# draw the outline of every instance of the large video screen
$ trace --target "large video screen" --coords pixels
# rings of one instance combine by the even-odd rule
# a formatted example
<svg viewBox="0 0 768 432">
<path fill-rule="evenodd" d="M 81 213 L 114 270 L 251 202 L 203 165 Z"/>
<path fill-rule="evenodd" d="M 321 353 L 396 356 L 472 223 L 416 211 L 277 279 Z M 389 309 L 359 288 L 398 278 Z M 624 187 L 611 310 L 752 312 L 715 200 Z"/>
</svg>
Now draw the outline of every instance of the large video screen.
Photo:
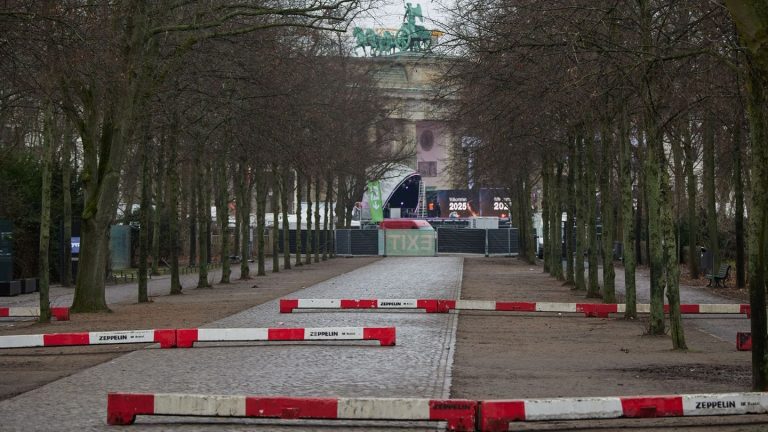
<svg viewBox="0 0 768 432">
<path fill-rule="evenodd" d="M 509 212 L 508 206 L 509 198 L 503 189 L 492 189 L 470 190 L 444 190 L 438 191 L 434 197 L 428 201 L 428 214 L 430 217 L 451 218 L 465 218 L 481 216 L 495 216 L 501 218 L 509 218 Z"/>
</svg>

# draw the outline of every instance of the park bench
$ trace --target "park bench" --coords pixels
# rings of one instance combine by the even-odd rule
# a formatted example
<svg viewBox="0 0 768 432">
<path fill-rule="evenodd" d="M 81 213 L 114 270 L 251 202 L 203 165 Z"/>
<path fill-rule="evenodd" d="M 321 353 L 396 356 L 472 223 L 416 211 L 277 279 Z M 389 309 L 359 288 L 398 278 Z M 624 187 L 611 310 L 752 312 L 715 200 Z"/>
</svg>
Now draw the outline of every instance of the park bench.
<svg viewBox="0 0 768 432">
<path fill-rule="evenodd" d="M 716 287 L 720 287 L 720 280 L 723 284 L 722 287 L 726 287 L 726 282 L 729 276 L 731 266 L 727 264 L 722 264 L 718 270 L 717 274 L 707 274 L 705 277 L 710 280 L 707 286 L 711 286 L 711 284 L 714 280 Z"/>
</svg>

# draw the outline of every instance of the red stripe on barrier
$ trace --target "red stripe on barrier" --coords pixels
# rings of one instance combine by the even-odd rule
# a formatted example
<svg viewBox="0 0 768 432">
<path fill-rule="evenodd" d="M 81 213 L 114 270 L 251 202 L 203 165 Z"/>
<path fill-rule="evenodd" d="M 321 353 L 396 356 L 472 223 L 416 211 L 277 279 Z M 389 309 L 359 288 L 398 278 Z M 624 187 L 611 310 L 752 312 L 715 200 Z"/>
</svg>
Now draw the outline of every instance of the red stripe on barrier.
<svg viewBox="0 0 768 432">
<path fill-rule="evenodd" d="M 745 315 L 749 318 L 751 318 L 751 306 L 748 304 L 741 304 L 740 307 L 740 313 L 747 314 Z"/>
<path fill-rule="evenodd" d="M 305 330 L 302 328 L 268 328 L 268 340 L 282 340 L 286 341 L 291 340 L 305 340 Z"/>
<path fill-rule="evenodd" d="M 340 309 L 369 309 L 378 307 L 377 300 L 371 299 L 360 299 L 356 300 L 350 299 L 340 299 Z"/>
<path fill-rule="evenodd" d="M 496 306 L 495 310 L 500 311 L 508 311 L 531 312 L 536 312 L 536 302 L 496 302 Z"/>
<path fill-rule="evenodd" d="M 438 312 L 438 300 L 434 299 L 417 299 L 417 309 L 424 309 L 428 313 L 434 313 Z"/>
<path fill-rule="evenodd" d="M 479 428 L 481 431 L 494 432 L 509 431 L 509 422 L 526 421 L 525 403 L 522 401 L 481 401 L 479 408 Z"/>
<path fill-rule="evenodd" d="M 251 417 L 276 418 L 287 419 L 336 419 L 338 416 L 338 400 L 334 398 L 301 398 L 279 397 L 246 397 L 246 416 Z"/>
<path fill-rule="evenodd" d="M 594 317 L 607 318 L 610 313 L 618 313 L 618 304 L 609 304 L 589 303 L 585 304 L 581 303 L 576 303 L 576 311 L 584 313 L 588 317 Z"/>
<path fill-rule="evenodd" d="M 667 417 L 674 416 L 683 416 L 683 401 L 681 396 L 652 396 L 650 397 L 620 397 L 624 417 L 637 418 Z"/>
<path fill-rule="evenodd" d="M 47 334 L 43 334 L 43 346 L 56 346 L 79 345 L 89 345 L 90 341 L 88 331 L 83 333 L 69 333 Z"/>
<path fill-rule="evenodd" d="M 475 431 L 476 416 L 478 403 L 476 401 L 455 399 L 453 400 L 430 400 L 429 405 L 430 409 L 429 414 L 429 419 L 437 421 L 447 421 L 447 430 L 456 431 Z"/>
<path fill-rule="evenodd" d="M 125 394 L 109 393 L 107 405 L 107 423 L 110 425 L 129 425 L 134 423 L 136 415 L 149 415 L 154 414 L 154 395 L 150 394 Z"/>
<path fill-rule="evenodd" d="M 737 332 L 737 340 L 736 345 L 738 351 L 752 351 L 752 339 L 751 332 Z"/>
<path fill-rule="evenodd" d="M 171 348 L 176 347 L 176 329 L 159 329 L 154 331 L 154 342 L 159 343 L 161 348 Z"/>
<path fill-rule="evenodd" d="M 183 348 L 190 348 L 193 346 L 194 342 L 198 341 L 198 329 L 194 328 L 195 329 L 176 329 L 176 346 Z"/>
<path fill-rule="evenodd" d="M 456 308 L 456 301 L 454 300 L 437 300 L 438 303 L 437 308 L 437 312 L 442 313 L 446 313 L 450 311 L 451 310 Z"/>
<path fill-rule="evenodd" d="M 66 321 L 70 319 L 70 311 L 68 307 L 52 307 L 51 309 L 51 313 L 53 317 L 57 319 L 59 321 Z"/>
<path fill-rule="evenodd" d="M 298 303 L 299 303 L 298 299 L 281 299 L 280 302 L 280 313 L 291 313 L 294 309 L 298 308 Z"/>
<path fill-rule="evenodd" d="M 9 317 L 10 309 L 5 307 L 1 308 L 0 309 L 0 317 Z"/>
<path fill-rule="evenodd" d="M 376 340 L 380 341 L 380 346 L 394 346 L 396 343 L 396 331 L 395 327 L 388 327 L 384 328 L 363 328 L 363 340 Z"/>
</svg>

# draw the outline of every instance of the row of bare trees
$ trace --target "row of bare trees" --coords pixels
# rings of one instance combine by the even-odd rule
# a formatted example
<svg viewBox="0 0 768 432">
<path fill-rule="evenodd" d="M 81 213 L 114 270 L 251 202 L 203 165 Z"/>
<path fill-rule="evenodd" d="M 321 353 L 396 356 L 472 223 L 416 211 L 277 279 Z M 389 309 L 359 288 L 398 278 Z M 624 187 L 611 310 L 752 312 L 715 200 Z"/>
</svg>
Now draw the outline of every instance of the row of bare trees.
<svg viewBox="0 0 768 432">
<path fill-rule="evenodd" d="M 529 221 L 531 184 L 540 189 L 544 237 L 545 270 L 591 297 L 600 297 L 606 302 L 616 302 L 613 242 L 622 242 L 628 318 L 636 318 L 635 266 L 647 255 L 651 282 L 651 314 L 648 330 L 650 334 L 665 334 L 664 296 L 670 307 L 671 340 L 676 349 L 687 349 L 679 309 L 680 259 L 686 260 L 691 278 L 698 278 L 698 245 L 705 245 L 714 255 L 711 272 L 717 272 L 722 255 L 723 232 L 734 232 L 737 284 L 750 283 L 753 334 L 758 340 L 753 352 L 754 388 L 768 388 L 765 303 L 766 241 L 766 108 L 765 99 L 768 53 L 763 37 L 768 26 L 768 9 L 761 0 L 732 0 L 716 2 L 636 0 L 632 2 L 559 0 L 544 2 L 509 0 L 482 2 L 465 0 L 453 7 L 454 49 L 466 55 L 454 70 L 449 88 L 461 90 L 456 109 L 468 136 L 478 137 L 474 146 L 457 149 L 453 171 L 462 172 L 470 158 L 474 175 L 481 180 L 505 179 L 512 196 L 518 196 L 518 221 Z M 599 250 L 602 254 L 603 278 L 598 280 Z M 525 257 L 532 259 L 533 248 L 526 247 Z M 603 226 L 599 242 L 597 226 Z"/>
<path fill-rule="evenodd" d="M 297 229 L 302 229 L 302 201 L 306 201 L 307 250 L 303 260 L 300 241 L 296 251 L 295 265 L 327 258 L 330 249 L 319 244 L 321 230 L 329 231 L 329 220 L 348 226 L 354 204 L 368 178 L 409 155 L 384 144 L 393 138 L 386 119 L 389 109 L 376 94 L 374 74 L 348 54 L 351 50 L 338 35 L 365 5 L 355 0 L 310 0 L 298 2 L 220 1 L 205 2 L 143 1 L 121 2 L 33 1 L 6 1 L 0 9 L 0 25 L 3 35 L 1 69 L 3 78 L 0 112 L 4 124 L 17 139 L 0 142 L 3 150 L 29 150 L 42 160 L 43 195 L 40 223 L 40 257 L 48 257 L 51 172 L 61 172 L 62 188 L 81 198 L 82 211 L 78 214 L 81 242 L 73 312 L 107 311 L 105 291 L 110 226 L 117 222 L 118 208 L 129 219 L 138 203 L 139 249 L 139 302 L 147 301 L 147 277 L 164 259 L 171 268 L 171 293 L 180 293 L 179 260 L 182 254 L 199 267 L 199 287 L 208 286 L 209 254 L 221 255 L 223 284 L 230 281 L 229 255 L 242 255 L 241 278 L 250 278 L 248 262 L 251 214 L 255 212 L 258 274 L 265 275 L 264 238 L 268 201 L 273 212 L 274 228 L 284 231 L 283 269 L 292 266 L 288 250 L 288 205 L 296 205 Z M 41 320 L 49 319 L 47 288 L 48 263 L 41 259 Z M 209 250 L 214 208 L 221 249 Z M 234 244 L 230 244 L 230 211 L 235 208 Z M 28 136 L 42 135 L 39 147 L 30 149 Z M 280 269 L 275 242 L 273 272 Z M 185 235 L 189 238 L 187 251 L 180 251 Z M 325 214 L 321 218 L 320 201 L 325 201 Z M 72 197 L 63 206 L 71 212 Z"/>
</svg>

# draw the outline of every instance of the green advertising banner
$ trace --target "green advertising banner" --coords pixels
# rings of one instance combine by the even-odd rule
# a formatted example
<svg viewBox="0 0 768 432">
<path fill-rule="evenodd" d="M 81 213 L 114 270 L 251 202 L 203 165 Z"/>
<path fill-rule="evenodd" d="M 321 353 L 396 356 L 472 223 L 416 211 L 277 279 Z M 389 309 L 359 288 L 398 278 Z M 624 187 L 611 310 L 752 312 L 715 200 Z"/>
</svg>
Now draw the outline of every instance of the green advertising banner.
<svg viewBox="0 0 768 432">
<path fill-rule="evenodd" d="M 379 222 L 383 220 L 383 207 L 381 189 L 380 181 L 372 181 L 367 184 L 369 199 L 369 203 L 371 215 L 371 220 L 374 222 Z"/>
</svg>

